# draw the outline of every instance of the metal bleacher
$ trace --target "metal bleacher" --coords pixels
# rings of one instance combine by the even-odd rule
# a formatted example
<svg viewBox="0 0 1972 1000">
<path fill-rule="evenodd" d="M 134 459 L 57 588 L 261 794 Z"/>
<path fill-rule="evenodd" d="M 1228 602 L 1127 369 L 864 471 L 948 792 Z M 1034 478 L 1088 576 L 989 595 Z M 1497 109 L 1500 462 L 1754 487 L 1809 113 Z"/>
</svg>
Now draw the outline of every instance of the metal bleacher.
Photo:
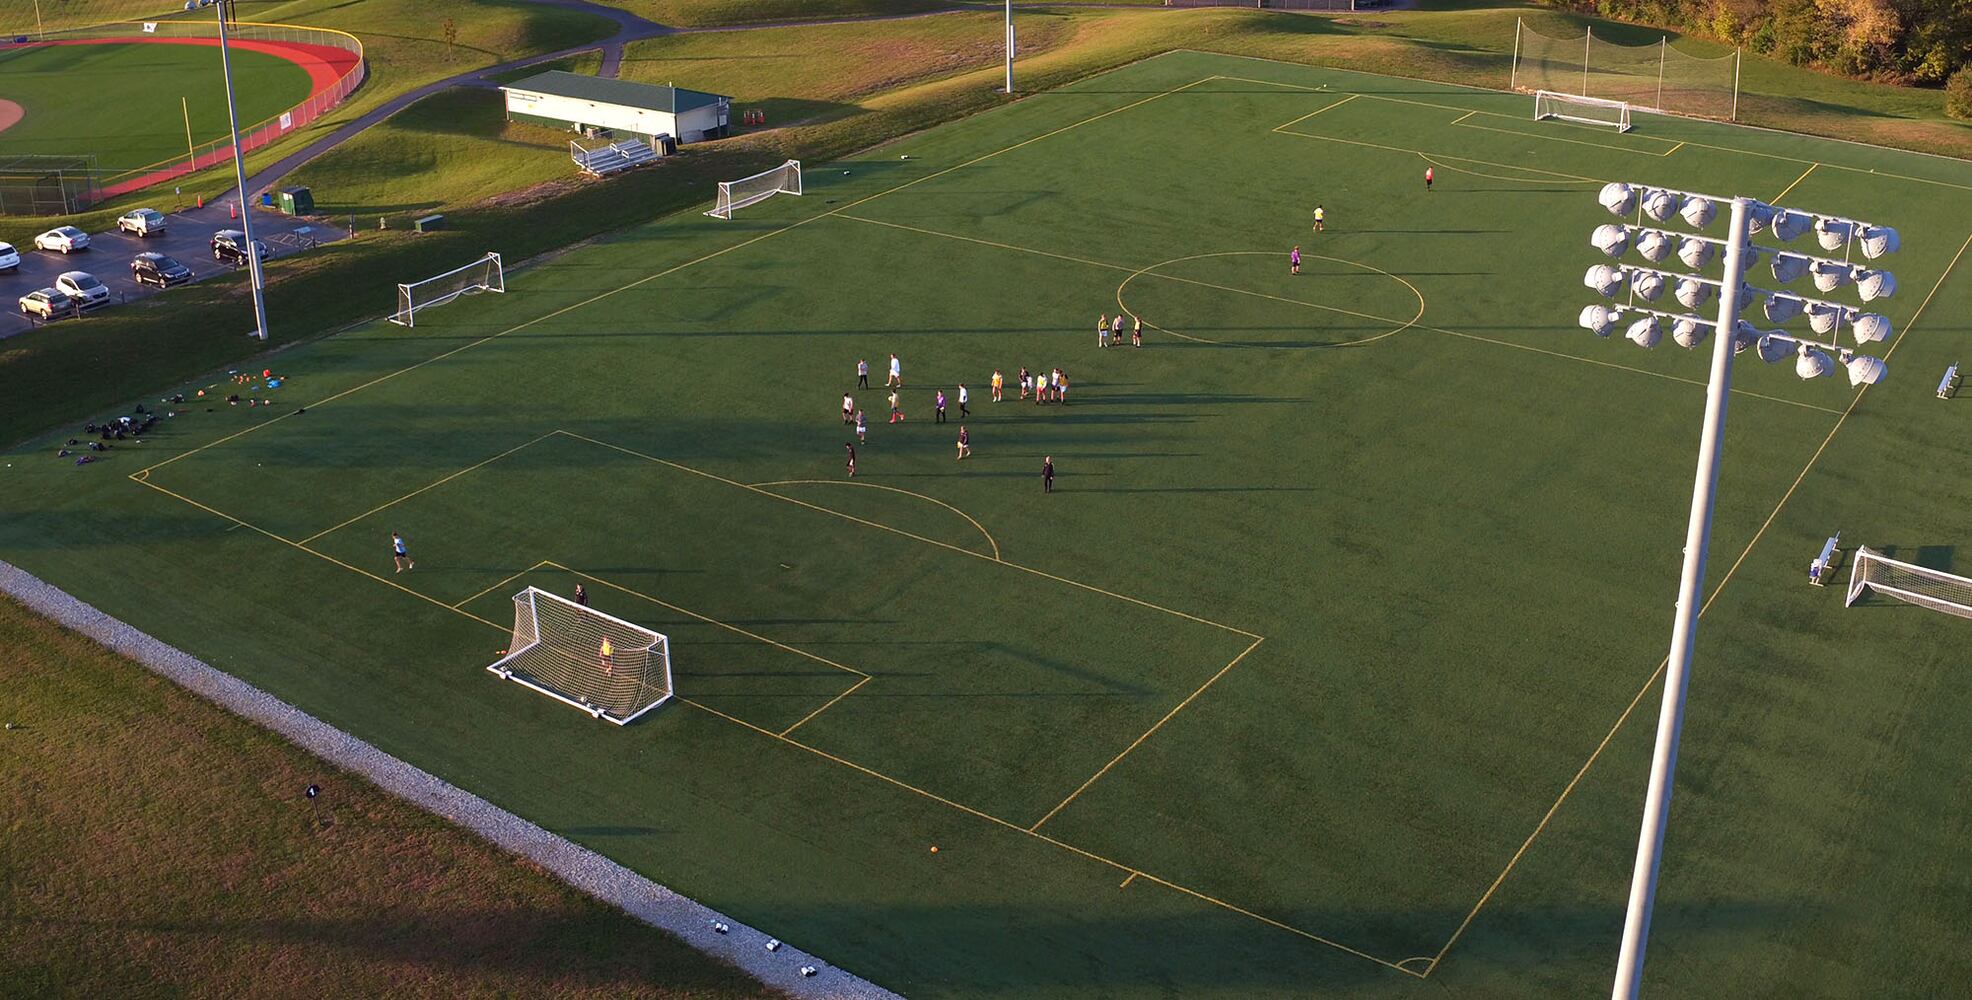
<svg viewBox="0 0 1972 1000">
<path fill-rule="evenodd" d="M 593 150 L 584 148 L 578 143 L 571 140 L 571 158 L 581 172 L 597 178 L 630 169 L 659 159 L 659 154 L 651 143 L 638 139 L 614 143 Z"/>
</svg>

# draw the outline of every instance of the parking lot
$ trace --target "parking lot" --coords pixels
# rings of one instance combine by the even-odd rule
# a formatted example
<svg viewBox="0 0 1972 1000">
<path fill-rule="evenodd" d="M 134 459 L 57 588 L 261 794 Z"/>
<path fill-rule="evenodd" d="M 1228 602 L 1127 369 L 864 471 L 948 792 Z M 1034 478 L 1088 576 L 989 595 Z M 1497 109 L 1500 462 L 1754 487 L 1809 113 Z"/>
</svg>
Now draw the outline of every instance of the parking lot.
<svg viewBox="0 0 1972 1000">
<path fill-rule="evenodd" d="M 16 246 L 22 261 L 17 272 L 0 274 L 0 298 L 4 298 L 4 312 L 0 312 L 0 339 L 28 331 L 43 322 L 21 312 L 16 300 L 34 290 L 52 286 L 63 271 L 78 270 L 91 273 L 112 291 L 109 303 L 92 310 L 81 319 L 56 319 L 55 323 L 88 322 L 89 316 L 117 308 L 124 303 L 161 292 L 155 285 L 140 285 L 131 277 L 130 262 L 137 253 L 151 251 L 169 255 L 193 271 L 193 282 L 233 270 L 235 266 L 214 260 L 209 244 L 213 233 L 223 229 L 240 229 L 240 220 L 228 217 L 228 207 L 218 204 L 166 214 L 169 223 L 165 233 L 145 238 L 119 232 L 91 233 L 88 249 L 69 254 L 34 249 L 30 239 Z M 253 215 L 254 236 L 267 246 L 270 260 L 296 254 L 319 244 L 348 238 L 347 230 L 317 221 L 258 210 Z"/>
</svg>

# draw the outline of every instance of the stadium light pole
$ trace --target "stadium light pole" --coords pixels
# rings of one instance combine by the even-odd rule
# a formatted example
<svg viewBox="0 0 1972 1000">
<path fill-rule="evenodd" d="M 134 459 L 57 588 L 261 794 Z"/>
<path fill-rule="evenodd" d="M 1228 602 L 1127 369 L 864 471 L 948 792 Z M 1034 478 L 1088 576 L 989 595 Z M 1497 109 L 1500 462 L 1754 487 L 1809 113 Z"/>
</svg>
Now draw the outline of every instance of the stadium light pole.
<svg viewBox="0 0 1972 1000">
<path fill-rule="evenodd" d="M 237 113 L 230 67 L 227 24 L 228 18 L 227 5 L 237 0 L 209 0 L 218 13 L 220 47 L 240 210 L 240 216 L 245 245 L 243 249 L 249 265 L 251 290 L 256 326 L 253 336 L 262 341 L 268 340 L 268 328 L 264 298 L 264 279 L 256 241 L 253 234 L 242 148 L 239 136 Z"/>
<path fill-rule="evenodd" d="M 1846 320 L 1858 344 L 1888 339 L 1889 321 L 1842 305 L 1745 286 L 1750 260 L 1771 253 L 1774 277 L 1784 283 L 1813 272 L 1817 288 L 1827 291 L 1853 280 L 1865 302 L 1894 293 L 1895 279 L 1888 272 L 1857 268 L 1845 258 L 1856 243 L 1870 259 L 1898 249 L 1896 231 L 1843 218 L 1794 212 L 1742 197 L 1729 199 L 1613 183 L 1604 187 L 1599 199 L 1611 212 L 1624 217 L 1636 208 L 1638 226 L 1601 226 L 1590 241 L 1610 257 L 1619 257 L 1633 244 L 1648 261 L 1668 257 L 1674 235 L 1641 226 L 1645 215 L 1661 223 L 1680 210 L 1694 229 L 1709 223 L 1719 201 L 1730 201 L 1722 280 L 1641 268 L 1598 266 L 1591 268 L 1584 282 L 1611 298 L 1626 283 L 1631 289 L 1630 304 L 1619 307 L 1590 306 L 1582 312 L 1581 324 L 1600 336 L 1608 336 L 1622 313 L 1643 314 L 1629 326 L 1625 336 L 1647 349 L 1661 338 L 1660 318 L 1673 319 L 1677 343 L 1693 348 L 1708 335 L 1715 339 L 1662 702 L 1612 1000 L 1634 1000 L 1639 995 L 1641 971 L 1657 885 L 1697 629 L 1735 354 L 1753 347 L 1769 363 L 1795 357 L 1797 373 L 1806 380 L 1833 373 L 1837 363 L 1825 351 L 1835 351 L 1854 385 L 1875 384 L 1885 376 L 1885 366 L 1877 358 L 1857 356 L 1835 344 L 1812 341 L 1776 331 L 1761 334 L 1739 316 L 1748 296 L 1766 297 L 1766 317 L 1779 322 L 1806 312 L 1818 333 L 1836 330 Z M 1768 227 L 1785 243 L 1813 227 L 1825 250 L 1843 249 L 1845 260 L 1837 261 L 1752 245 L 1750 235 Z M 1693 309 L 1715 289 L 1720 303 L 1715 322 L 1635 306 L 1638 296 L 1653 302 L 1675 277 L 1679 301 Z M 1719 241 L 1685 236 L 1678 256 L 1693 272 L 1703 269 Z"/>
<path fill-rule="evenodd" d="M 1005 93 L 1010 97 L 1014 92 L 1014 82 L 1013 73 L 1015 50 L 1015 38 L 1013 22 L 1013 0 L 1005 0 Z"/>
</svg>

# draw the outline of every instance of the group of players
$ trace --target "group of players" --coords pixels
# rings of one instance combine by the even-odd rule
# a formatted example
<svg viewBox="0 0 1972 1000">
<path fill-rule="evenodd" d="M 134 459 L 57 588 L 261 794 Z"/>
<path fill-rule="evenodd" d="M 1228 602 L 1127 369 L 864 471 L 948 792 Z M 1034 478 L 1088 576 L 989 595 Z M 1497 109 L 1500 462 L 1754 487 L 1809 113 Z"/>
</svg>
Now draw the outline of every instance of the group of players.
<svg viewBox="0 0 1972 1000">
<path fill-rule="evenodd" d="M 1024 366 L 1019 369 L 1016 385 L 1021 401 L 1031 396 L 1037 404 L 1052 403 L 1067 404 L 1071 381 L 1059 366 L 1044 372 L 1032 372 Z M 857 446 L 866 444 L 868 430 L 866 413 L 857 404 L 853 392 L 844 392 L 841 403 L 841 418 L 843 426 L 853 426 L 855 440 L 844 444 L 848 477 L 857 476 Z M 888 358 L 888 375 L 884 386 L 890 413 L 889 423 L 896 424 L 906 420 L 901 399 L 903 381 L 901 361 L 894 353 Z M 1112 329 L 1108 316 L 1104 315 L 1098 325 L 1100 345 L 1121 344 L 1123 316 L 1119 313 Z M 1006 377 L 1000 369 L 994 369 L 990 382 L 991 400 L 996 403 L 1005 401 Z M 945 389 L 934 390 L 934 423 L 946 423 L 949 400 Z M 962 461 L 971 456 L 969 429 L 961 422 L 956 443 L 956 459 Z M 961 420 L 970 416 L 970 391 L 964 383 L 956 385 L 956 400 Z M 866 358 L 856 362 L 857 389 L 868 389 L 870 366 Z M 1052 493 L 1054 473 L 1052 457 L 1045 459 L 1042 473 L 1044 489 Z M 1135 346 L 1142 346 L 1142 327 L 1139 319 L 1132 337 Z"/>
</svg>

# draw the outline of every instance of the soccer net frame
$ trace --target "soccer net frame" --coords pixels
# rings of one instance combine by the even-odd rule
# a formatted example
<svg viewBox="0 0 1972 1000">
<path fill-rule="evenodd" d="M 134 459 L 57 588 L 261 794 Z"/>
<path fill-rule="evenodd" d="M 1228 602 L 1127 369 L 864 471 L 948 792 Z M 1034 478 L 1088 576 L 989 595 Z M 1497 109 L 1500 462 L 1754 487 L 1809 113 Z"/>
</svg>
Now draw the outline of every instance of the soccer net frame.
<svg viewBox="0 0 1972 1000">
<path fill-rule="evenodd" d="M 1541 90 L 1536 92 L 1534 120 L 1556 119 L 1579 124 L 1613 127 L 1621 134 L 1632 129 L 1629 103 L 1624 101 L 1603 99 Z"/>
<path fill-rule="evenodd" d="M 669 700 L 674 694 L 667 636 L 531 586 L 514 596 L 515 618 L 508 652 L 487 671 L 599 718 L 623 726 Z"/>
<path fill-rule="evenodd" d="M 715 207 L 704 214 L 718 218 L 730 220 L 734 211 L 762 201 L 777 194 L 803 195 L 801 161 L 790 159 L 781 165 L 751 176 L 733 181 L 719 182 Z"/>
<path fill-rule="evenodd" d="M 415 282 L 399 284 L 398 309 L 390 318 L 391 322 L 408 327 L 415 326 L 415 313 L 423 309 L 448 303 L 461 296 L 486 291 L 505 292 L 502 256 L 495 252 L 487 252 L 481 258 L 445 273 Z"/>
<path fill-rule="evenodd" d="M 1851 575 L 1845 606 L 1853 606 L 1867 593 L 1873 590 L 1912 604 L 1964 618 L 1972 618 L 1972 579 L 1894 559 L 1862 546 L 1857 551 L 1851 567 Z"/>
<path fill-rule="evenodd" d="M 1596 36 L 1591 26 L 1579 37 L 1545 36 L 1522 21 L 1517 22 L 1510 80 L 1511 89 L 1531 93 L 1545 91 L 1628 102 L 1636 110 L 1736 121 L 1740 86 L 1741 50 L 1713 56 L 1692 55 L 1670 46 L 1668 34 L 1653 43 L 1621 44 Z"/>
</svg>

